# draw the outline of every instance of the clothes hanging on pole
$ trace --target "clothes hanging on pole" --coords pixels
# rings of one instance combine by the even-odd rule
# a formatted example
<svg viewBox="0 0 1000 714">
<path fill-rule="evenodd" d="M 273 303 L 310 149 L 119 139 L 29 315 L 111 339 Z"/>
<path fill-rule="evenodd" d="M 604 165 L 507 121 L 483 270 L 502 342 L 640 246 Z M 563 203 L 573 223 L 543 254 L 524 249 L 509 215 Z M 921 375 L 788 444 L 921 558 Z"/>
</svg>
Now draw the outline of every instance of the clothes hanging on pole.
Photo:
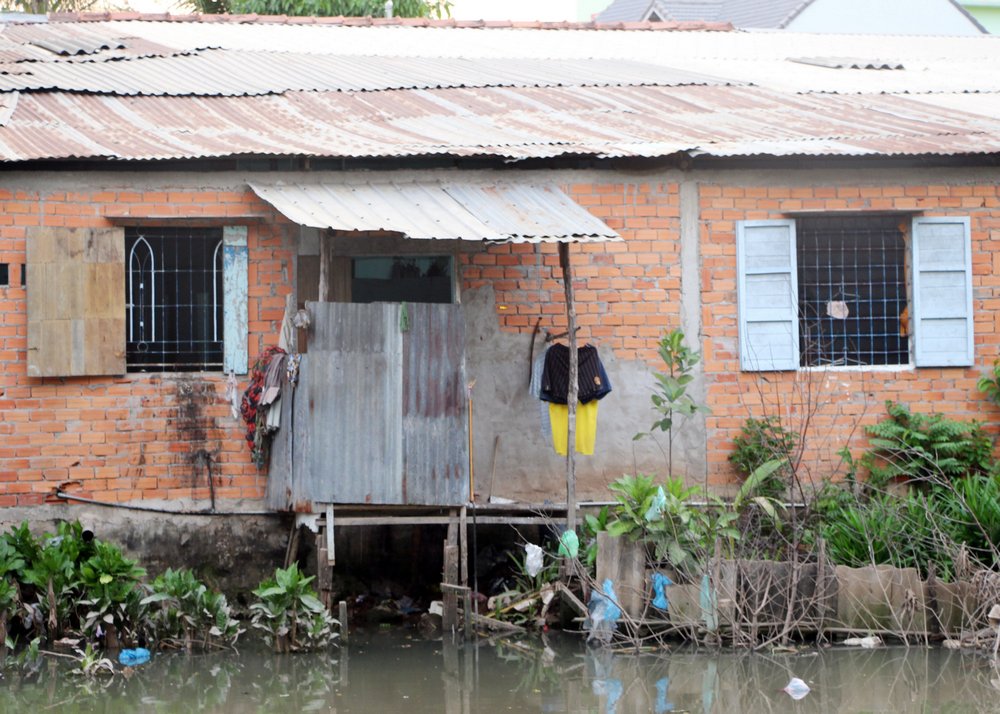
<svg viewBox="0 0 1000 714">
<path fill-rule="evenodd" d="M 583 455 L 593 455 L 597 429 L 598 401 L 593 400 L 585 404 L 578 402 L 576 411 L 575 448 L 576 452 Z M 553 447 L 556 453 L 563 456 L 567 455 L 568 433 L 568 405 L 551 403 L 548 404 Z"/>
<path fill-rule="evenodd" d="M 539 397 L 544 401 L 560 404 L 567 404 L 569 373 L 569 347 L 561 344 L 553 344 L 546 350 Z M 585 404 L 602 398 L 613 390 L 596 348 L 592 345 L 583 345 L 578 350 L 578 400 Z"/>
<path fill-rule="evenodd" d="M 541 383 L 545 357 L 545 352 L 538 355 L 532 363 L 531 376 L 529 384 L 529 394 L 535 398 L 540 400 Z M 540 430 L 543 440 L 547 442 L 551 439 L 551 428 L 547 402 L 543 401 L 539 401 L 539 412 Z"/>
</svg>

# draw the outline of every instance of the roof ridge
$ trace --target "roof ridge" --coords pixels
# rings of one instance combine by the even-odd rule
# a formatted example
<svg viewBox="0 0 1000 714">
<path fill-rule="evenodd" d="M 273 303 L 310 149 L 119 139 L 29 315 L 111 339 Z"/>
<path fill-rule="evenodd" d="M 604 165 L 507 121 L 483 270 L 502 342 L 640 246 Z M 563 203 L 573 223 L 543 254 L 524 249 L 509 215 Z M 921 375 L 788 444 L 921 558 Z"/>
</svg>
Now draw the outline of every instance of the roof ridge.
<svg viewBox="0 0 1000 714">
<path fill-rule="evenodd" d="M 691 21 L 681 22 L 615 22 L 611 23 L 558 21 L 458 20 L 454 19 L 349 17 L 277 16 L 257 15 L 142 13 L 131 11 L 109 11 L 105 12 L 63 12 L 49 14 L 49 21 L 53 23 L 128 21 L 163 22 L 186 22 L 232 24 L 272 24 L 379 27 L 391 26 L 478 29 L 596 30 L 605 31 L 711 31 L 727 32 L 735 30 L 731 23 Z"/>
</svg>

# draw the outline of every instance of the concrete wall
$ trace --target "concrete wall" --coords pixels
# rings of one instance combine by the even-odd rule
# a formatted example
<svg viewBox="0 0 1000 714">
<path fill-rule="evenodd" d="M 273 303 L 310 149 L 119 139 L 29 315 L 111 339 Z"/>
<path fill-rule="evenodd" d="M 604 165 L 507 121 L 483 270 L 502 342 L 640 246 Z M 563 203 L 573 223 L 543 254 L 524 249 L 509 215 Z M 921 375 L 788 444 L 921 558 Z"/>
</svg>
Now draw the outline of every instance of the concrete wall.
<svg viewBox="0 0 1000 714">
<path fill-rule="evenodd" d="M 234 604 L 248 605 L 249 593 L 283 561 L 290 527 L 290 516 L 280 514 L 225 516 L 188 516 L 166 513 L 153 513 L 84 505 L 42 505 L 0 509 L 0 532 L 4 532 L 24 521 L 29 521 L 36 535 L 55 532 L 58 521 L 78 520 L 100 539 L 120 546 L 126 556 L 138 560 L 138 565 L 146 569 L 150 580 L 168 568 L 190 567 L 209 584 L 226 592 Z M 157 507 L 157 502 L 145 502 L 146 507 Z M 255 504 L 234 504 L 251 507 Z"/>
</svg>

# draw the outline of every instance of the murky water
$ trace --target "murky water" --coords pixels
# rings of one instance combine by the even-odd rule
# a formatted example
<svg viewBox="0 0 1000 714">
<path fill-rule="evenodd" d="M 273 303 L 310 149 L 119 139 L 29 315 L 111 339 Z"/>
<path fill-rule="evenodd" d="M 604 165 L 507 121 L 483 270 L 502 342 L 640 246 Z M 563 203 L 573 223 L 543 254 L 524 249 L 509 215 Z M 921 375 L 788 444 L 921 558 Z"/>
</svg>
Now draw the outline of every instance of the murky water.
<svg viewBox="0 0 1000 714">
<path fill-rule="evenodd" d="M 573 636 L 455 646 L 395 632 L 380 632 L 364 637 L 356 636 L 349 647 L 330 656 L 300 655 L 278 657 L 256 649 L 209 655 L 160 654 L 128 676 L 90 678 L 70 674 L 71 662 L 48 659 L 34 673 L 8 667 L 0 687 L 0 712 L 385 712 L 458 714 L 504 712 L 593 712 L 597 713 L 666 712 L 1000 712 L 1000 671 L 985 657 L 935 649 L 824 650 L 795 654 L 768 655 L 685 649 L 654 655 L 634 655 L 587 649 Z M 781 690 L 793 675 L 807 681 L 812 691 L 797 702 Z"/>
</svg>

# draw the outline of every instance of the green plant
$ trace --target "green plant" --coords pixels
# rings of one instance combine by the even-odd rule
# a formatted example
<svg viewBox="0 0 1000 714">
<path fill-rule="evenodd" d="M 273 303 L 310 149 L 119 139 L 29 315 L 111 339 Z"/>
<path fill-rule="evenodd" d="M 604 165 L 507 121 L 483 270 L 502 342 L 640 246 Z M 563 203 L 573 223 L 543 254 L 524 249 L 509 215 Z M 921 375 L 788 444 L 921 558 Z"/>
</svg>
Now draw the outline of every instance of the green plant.
<svg viewBox="0 0 1000 714">
<path fill-rule="evenodd" d="M 71 671 L 75 674 L 91 677 L 101 674 L 112 675 L 115 673 L 114 663 L 111 660 L 101 655 L 99 651 L 94 649 L 91 643 L 87 643 L 84 650 L 76 649 L 78 660 L 78 668 Z"/>
<path fill-rule="evenodd" d="M 866 501 L 855 502 L 831 511 L 822 518 L 819 530 L 821 536 L 826 540 L 828 557 L 837 564 L 855 567 L 886 564 L 901 568 L 917 568 L 925 577 L 930 563 L 935 563 L 939 577 L 950 579 L 953 569 L 954 541 L 949 531 L 949 521 L 941 511 L 940 505 L 932 495 L 913 492 L 901 497 L 888 493 L 875 495 Z"/>
<path fill-rule="evenodd" d="M 977 389 L 985 394 L 987 398 L 995 404 L 1000 406 L 1000 360 L 995 360 L 991 369 L 988 373 L 982 376 L 977 382 Z"/>
<path fill-rule="evenodd" d="M 940 414 L 913 414 L 905 405 L 886 401 L 889 418 L 867 428 L 871 448 L 861 458 L 861 463 L 869 472 L 869 486 L 879 488 L 899 480 L 911 481 L 932 480 L 939 475 L 952 479 L 978 474 L 989 473 L 992 467 L 992 441 L 978 422 L 963 422 L 949 419 Z"/>
<path fill-rule="evenodd" d="M 644 540 L 653 547 L 654 557 L 659 560 L 666 560 L 679 569 L 697 562 L 699 550 L 703 547 L 707 516 L 688 503 L 692 496 L 702 492 L 696 487 L 685 487 L 681 478 L 671 478 L 661 485 L 656 484 L 653 476 L 640 475 L 624 475 L 608 486 L 617 502 L 611 514 L 615 517 L 607 525 L 607 531 L 614 536 L 625 536 L 633 541 Z"/>
<path fill-rule="evenodd" d="M 85 635 L 95 635 L 98 627 L 104 631 L 108 647 L 116 649 L 120 639 L 129 640 L 134 637 L 136 629 L 143 625 L 146 615 L 146 607 L 142 601 L 142 592 L 139 587 L 140 580 L 145 574 L 145 570 L 136 565 L 136 561 L 126 558 L 118 547 L 109 543 L 94 541 L 94 554 L 80 566 L 80 582 L 83 595 L 77 604 L 85 609 L 80 627 Z"/>
<path fill-rule="evenodd" d="M 154 580 L 151 595 L 143 599 L 143 604 L 155 606 L 151 619 L 158 641 L 169 646 L 183 646 L 190 651 L 196 643 L 206 648 L 219 644 L 233 646 L 243 631 L 232 614 L 224 594 L 209 590 L 190 569 L 168 570 Z"/>
<path fill-rule="evenodd" d="M 940 503 L 939 510 L 947 517 L 954 540 L 968 547 L 974 557 L 986 567 L 994 569 L 1000 564 L 1000 475 L 977 475 L 952 481 L 947 487 L 935 489 L 934 494 L 935 500 Z"/>
<path fill-rule="evenodd" d="M 56 535 L 48 534 L 23 571 L 23 581 L 35 588 L 39 607 L 46 620 L 49 637 L 59 637 L 68 624 L 75 607 L 74 593 L 79 583 L 77 564 L 80 558 L 89 551 L 89 545 L 83 541 L 81 528 L 78 523 L 59 523 Z M 24 542 L 25 549 L 31 550 L 31 542 Z"/>
<path fill-rule="evenodd" d="M 668 472 L 672 474 L 672 456 L 673 428 L 676 416 L 691 416 L 697 413 L 710 411 L 708 407 L 697 403 L 687 392 L 689 386 L 694 379 L 693 371 L 700 359 L 700 353 L 692 350 L 684 344 L 685 334 L 679 329 L 675 329 L 663 336 L 659 341 L 658 352 L 667 369 L 655 374 L 656 383 L 651 399 L 652 404 L 659 417 L 651 424 L 650 431 L 634 435 L 634 439 L 639 439 L 656 430 L 668 433 Z"/>
<path fill-rule="evenodd" d="M 251 605 L 253 627 L 262 630 L 268 643 L 272 645 L 277 653 L 328 647 L 338 635 L 334 630 L 337 623 L 309 585 L 315 577 L 303 575 L 294 563 L 287 569 L 277 569 L 273 578 L 266 579 L 253 593 L 258 600 Z"/>
<path fill-rule="evenodd" d="M 784 428 L 776 416 L 767 416 L 762 419 L 748 418 L 741 429 L 740 434 L 733 439 L 734 449 L 728 458 L 737 468 L 746 482 L 748 477 L 767 462 L 777 459 L 784 462 L 782 467 L 770 471 L 766 478 L 758 478 L 752 494 L 774 498 L 785 498 L 792 475 L 791 470 L 792 457 L 798 441 L 798 435 Z"/>
<path fill-rule="evenodd" d="M 8 637 L 10 620 L 20 605 L 21 594 L 17 579 L 18 574 L 22 572 L 25 566 L 24 561 L 14 547 L 9 544 L 5 539 L 0 539 L 0 664 L 5 659 L 7 650 L 11 644 Z"/>
<path fill-rule="evenodd" d="M 583 561 L 585 566 L 592 571 L 596 564 L 598 548 L 597 534 L 606 530 L 610 517 L 609 507 L 605 505 L 601 507 L 597 514 L 585 514 L 583 524 L 584 545 L 583 552 Z"/>
</svg>

